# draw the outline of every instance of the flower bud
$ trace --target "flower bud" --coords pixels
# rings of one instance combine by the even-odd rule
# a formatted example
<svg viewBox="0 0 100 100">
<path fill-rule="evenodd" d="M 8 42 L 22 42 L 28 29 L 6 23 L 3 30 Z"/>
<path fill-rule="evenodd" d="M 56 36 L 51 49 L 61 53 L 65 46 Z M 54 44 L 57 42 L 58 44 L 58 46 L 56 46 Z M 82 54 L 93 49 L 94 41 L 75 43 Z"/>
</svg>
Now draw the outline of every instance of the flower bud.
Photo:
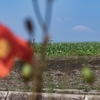
<svg viewBox="0 0 100 100">
<path fill-rule="evenodd" d="M 33 69 L 31 65 L 27 63 L 28 64 L 24 64 L 22 68 L 22 76 L 25 81 L 28 81 L 32 78 L 33 74 Z"/>
<path fill-rule="evenodd" d="M 90 68 L 86 66 L 84 68 L 83 66 L 82 73 L 83 77 L 87 83 L 92 84 L 94 81 L 94 75 L 91 69 L 92 68 Z"/>
</svg>

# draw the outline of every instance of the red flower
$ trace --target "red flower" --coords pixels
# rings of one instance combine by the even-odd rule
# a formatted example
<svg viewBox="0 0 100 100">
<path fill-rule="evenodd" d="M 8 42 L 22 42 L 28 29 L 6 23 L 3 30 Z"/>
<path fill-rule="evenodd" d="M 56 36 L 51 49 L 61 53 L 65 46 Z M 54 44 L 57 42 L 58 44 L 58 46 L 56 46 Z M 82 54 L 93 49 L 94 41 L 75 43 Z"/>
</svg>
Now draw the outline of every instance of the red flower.
<svg viewBox="0 0 100 100">
<path fill-rule="evenodd" d="M 33 55 L 33 52 L 30 44 L 26 41 L 21 38 L 20 38 L 16 36 L 5 26 L 1 24 L 0 25 L 0 78 L 2 78 L 8 75 L 10 72 L 13 66 L 14 62 L 14 58 L 17 57 L 27 62 L 31 63 Z"/>
</svg>

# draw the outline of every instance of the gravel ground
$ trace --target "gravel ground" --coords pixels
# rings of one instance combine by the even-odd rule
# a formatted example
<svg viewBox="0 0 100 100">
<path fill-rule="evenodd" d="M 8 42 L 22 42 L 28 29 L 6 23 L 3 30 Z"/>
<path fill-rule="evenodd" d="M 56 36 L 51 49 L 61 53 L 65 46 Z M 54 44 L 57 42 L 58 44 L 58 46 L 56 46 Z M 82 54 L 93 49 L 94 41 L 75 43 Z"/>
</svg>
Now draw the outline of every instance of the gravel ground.
<svg viewBox="0 0 100 100">
<path fill-rule="evenodd" d="M 77 89 L 92 90 L 90 89 L 99 90 L 100 88 L 100 74 L 99 76 L 100 70 L 99 71 L 100 66 L 100 62 L 99 57 L 91 57 L 91 59 L 87 57 L 80 58 L 78 57 L 74 57 L 74 59 L 70 58 L 71 59 L 66 58 L 62 59 L 51 59 L 47 60 L 48 67 L 47 68 L 43 73 L 43 88 L 50 88 L 50 89 L 49 93 L 50 91 L 51 93 L 53 88 L 62 89 Z M 10 75 L 5 78 L 0 80 L 0 90 L 4 90 L 17 91 L 31 91 L 32 87 L 32 81 L 26 83 L 21 76 L 21 64 L 18 62 L 16 62 L 14 67 L 10 74 Z M 83 80 L 81 72 L 81 67 L 82 69 L 83 64 L 87 64 L 92 68 L 95 75 L 95 80 L 96 80 L 94 84 L 93 85 L 89 85 Z M 85 60 L 82 59 L 84 58 Z M 88 62 L 87 60 L 88 58 Z"/>
</svg>

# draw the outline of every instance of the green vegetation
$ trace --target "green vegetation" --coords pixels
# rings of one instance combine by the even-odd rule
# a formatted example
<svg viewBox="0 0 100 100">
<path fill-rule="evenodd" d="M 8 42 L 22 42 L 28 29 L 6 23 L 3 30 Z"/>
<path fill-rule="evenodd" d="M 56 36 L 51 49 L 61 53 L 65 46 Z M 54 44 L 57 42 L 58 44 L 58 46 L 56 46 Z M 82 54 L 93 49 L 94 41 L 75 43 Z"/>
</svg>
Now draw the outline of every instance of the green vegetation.
<svg viewBox="0 0 100 100">
<path fill-rule="evenodd" d="M 51 93 L 55 89 L 82 89 L 87 91 L 88 90 L 98 90 L 100 91 L 100 52 L 100 42 L 84 42 L 82 43 L 49 43 L 47 46 L 46 51 L 46 55 L 48 59 L 47 64 L 47 69 L 43 71 L 43 76 L 42 74 L 43 80 L 43 88 L 47 88 L 50 90 L 46 90 Z M 26 79 L 28 74 L 30 77 L 30 73 L 26 73 L 27 68 L 24 66 L 25 69 L 23 69 L 21 62 L 16 62 L 14 69 L 13 69 L 8 77 L 0 80 L 0 90 L 5 91 L 3 90 L 16 91 L 31 91 L 33 86 L 32 81 L 31 79 L 28 83 L 25 79 L 22 78 L 22 71 L 25 75 L 24 76 Z M 41 44 L 35 43 L 35 45 L 34 46 L 37 57 L 40 51 Z M 90 70 L 91 69 L 86 69 L 85 65 L 86 66 L 92 69 L 92 73 L 93 72 L 92 74 Z M 64 60 L 60 59 L 60 57 L 62 58 L 66 57 L 65 58 Z M 93 84 L 89 84 L 87 83 L 92 83 L 90 82 L 93 81 Z M 54 58 L 52 61 L 51 59 L 51 58 L 55 57 Z M 55 59 L 57 56 L 58 58 L 59 59 Z M 92 77 L 92 75 L 93 73 L 94 77 Z M 74 57 L 74 56 L 78 56 L 79 57 Z M 49 56 L 50 58 L 50 62 L 49 61 Z M 31 70 L 29 69 L 28 69 L 29 71 Z M 85 66 L 85 69 L 82 68 L 84 68 Z M 84 78 L 83 76 L 84 74 Z M 93 80 L 91 79 L 95 79 Z M 23 72 L 24 71 L 26 72 Z M 10 85 L 11 84 L 13 85 Z"/>
<path fill-rule="evenodd" d="M 46 56 L 50 57 L 54 57 L 63 56 L 63 57 L 68 56 L 95 56 L 100 55 L 100 42 L 79 42 L 75 43 L 49 43 L 46 49 Z M 37 53 L 41 51 L 39 51 L 40 49 L 41 44 L 35 43 L 34 47 L 35 45 L 35 52 Z"/>
</svg>

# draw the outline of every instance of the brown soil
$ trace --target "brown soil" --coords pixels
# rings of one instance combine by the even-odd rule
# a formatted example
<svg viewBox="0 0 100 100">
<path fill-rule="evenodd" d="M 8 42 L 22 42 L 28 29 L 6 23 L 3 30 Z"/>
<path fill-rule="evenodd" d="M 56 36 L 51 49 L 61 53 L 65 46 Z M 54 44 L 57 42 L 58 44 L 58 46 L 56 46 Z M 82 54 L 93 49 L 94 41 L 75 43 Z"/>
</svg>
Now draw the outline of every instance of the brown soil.
<svg viewBox="0 0 100 100">
<path fill-rule="evenodd" d="M 98 56 L 92 56 L 84 57 L 73 56 L 75 57 L 71 57 L 49 58 L 47 60 L 47 66 L 45 70 L 44 69 L 43 78 L 43 88 L 61 88 L 65 89 L 69 88 L 84 89 L 100 89 L 100 79 L 99 75 L 100 71 L 99 72 L 100 66 L 100 57 Z M 32 81 L 26 83 L 21 76 L 21 62 L 17 61 L 14 66 L 13 70 L 11 71 L 10 75 L 5 78 L 0 80 L 0 90 L 5 90 L 22 91 L 31 91 L 32 87 Z M 85 65 L 86 65 L 90 66 L 93 70 L 96 77 L 96 81 L 93 85 L 89 85 L 85 83 L 83 79 L 81 73 L 81 68 Z"/>
</svg>

